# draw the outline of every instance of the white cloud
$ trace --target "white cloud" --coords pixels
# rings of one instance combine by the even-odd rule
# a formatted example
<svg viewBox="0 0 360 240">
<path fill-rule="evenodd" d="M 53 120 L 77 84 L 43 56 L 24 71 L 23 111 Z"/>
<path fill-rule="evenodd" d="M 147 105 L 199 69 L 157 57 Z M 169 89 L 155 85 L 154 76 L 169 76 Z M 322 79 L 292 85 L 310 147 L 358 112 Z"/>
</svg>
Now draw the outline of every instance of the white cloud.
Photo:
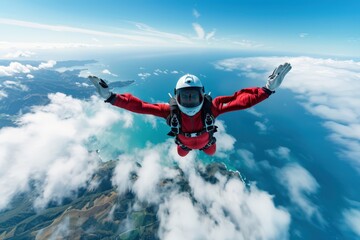
<svg viewBox="0 0 360 240">
<path fill-rule="evenodd" d="M 299 36 L 301 38 L 305 38 L 310 34 L 306 33 L 300 33 Z"/>
<path fill-rule="evenodd" d="M 29 66 L 32 67 L 29 65 L 26 66 L 21 64 L 21 63 L 16 62 L 12 62 L 8 65 L 10 66 L 0 66 L 0 76 L 11 76 L 16 73 L 29 73 L 30 71 L 30 70 Z"/>
<path fill-rule="evenodd" d="M 293 68 L 287 76 L 280 88 L 286 88 L 298 95 L 298 100 L 308 111 L 314 115 L 324 119 L 324 126 L 333 132 L 331 139 L 338 144 L 342 146 L 342 156 L 350 161 L 357 170 L 360 171 L 360 141 L 359 139 L 360 111 L 358 111 L 360 104 L 360 98 L 357 96 L 360 91 L 360 63 L 352 60 L 342 60 L 326 59 L 306 57 L 252 57 L 248 58 L 235 58 L 222 60 L 215 64 L 216 68 L 228 71 L 238 71 L 249 78 L 266 81 L 267 77 L 277 65 L 287 62 L 291 63 Z"/>
<path fill-rule="evenodd" d="M 338 136 L 344 135 L 349 139 L 353 139 L 355 140 L 360 139 L 360 124 L 343 124 L 331 121 L 328 121 L 324 123 L 324 127 L 325 126 L 330 129 L 334 132 L 334 135 L 340 135 Z"/>
<path fill-rule="evenodd" d="M 104 69 L 102 72 L 102 73 L 111 75 L 111 73 L 108 69 Z"/>
<path fill-rule="evenodd" d="M 248 192 L 245 190 L 244 185 L 240 180 L 234 179 L 227 181 L 225 177 L 217 176 L 220 181 L 216 184 L 212 184 L 207 182 L 193 171 L 189 171 L 189 183 L 196 201 L 195 203 L 191 200 L 187 194 L 174 194 L 169 196 L 161 207 L 158 214 L 161 220 L 160 225 L 160 236 L 164 239 L 242 239 L 246 238 L 251 239 L 285 239 L 287 235 L 287 229 L 290 219 L 288 213 L 274 207 L 271 196 L 264 192 L 259 191 L 255 186 Z"/>
<path fill-rule="evenodd" d="M 113 185 L 116 186 L 118 193 L 122 194 L 129 190 L 134 191 L 141 201 L 154 203 L 159 201 L 159 195 L 160 193 L 156 185 L 160 183 L 160 178 L 174 178 L 177 174 L 175 170 L 162 165 L 165 157 L 171 153 L 173 156 L 177 155 L 175 146 L 171 138 L 165 142 L 157 145 L 151 145 L 150 143 L 143 149 L 136 149 L 130 150 L 129 154 L 123 154 L 119 156 L 119 162 L 114 171 L 114 175 L 112 181 Z M 140 168 L 136 165 L 137 161 L 141 163 L 142 167 Z M 135 178 L 137 182 L 134 182 Z"/>
<path fill-rule="evenodd" d="M 219 174 L 214 175 L 219 181 L 214 184 L 206 182 L 200 175 L 197 169 L 204 169 L 199 160 L 197 152 L 192 152 L 183 158 L 178 156 L 176 152 L 176 147 L 171 139 L 156 145 L 149 144 L 145 149 L 136 149 L 129 155 L 121 155 L 112 181 L 117 187 L 120 194 L 129 190 L 133 192 L 139 200 L 155 204 L 159 207 L 157 214 L 160 223 L 158 235 L 162 239 L 287 239 L 290 220 L 290 215 L 283 209 L 275 206 L 271 195 L 258 189 L 254 186 L 246 190 L 244 183 L 238 178 L 229 179 Z M 185 179 L 189 183 L 190 191 L 182 192 L 178 184 L 183 184 L 181 178 Z M 173 162 L 177 163 L 183 173 L 181 177 L 179 171 L 167 166 Z M 143 166 L 139 168 L 134 165 L 136 160 Z M 165 179 L 172 179 L 172 181 L 165 181 Z"/>
<path fill-rule="evenodd" d="M 113 76 L 117 76 L 117 75 L 112 73 L 107 69 L 105 69 L 101 72 L 104 74 L 112 75 Z"/>
<path fill-rule="evenodd" d="M 4 57 L 5 58 L 27 58 L 32 56 L 36 54 L 35 53 L 30 51 L 24 51 L 18 50 L 18 51 L 11 53 L 6 54 Z"/>
<path fill-rule="evenodd" d="M 239 46 L 243 48 L 256 48 L 263 47 L 263 44 L 258 43 L 250 40 L 248 40 L 242 39 L 244 40 L 232 41 L 232 45 L 233 44 L 237 46 Z"/>
<path fill-rule="evenodd" d="M 270 155 L 270 156 L 274 158 L 281 159 L 290 160 L 290 154 L 291 150 L 290 149 L 286 147 L 281 146 L 276 149 L 269 149 L 265 151 Z"/>
<path fill-rule="evenodd" d="M 197 39 L 202 40 L 207 40 L 207 41 L 213 38 L 216 32 L 215 30 L 212 31 L 208 33 L 207 34 L 201 25 L 197 23 L 193 23 L 193 27 L 197 35 Z"/>
<path fill-rule="evenodd" d="M 115 169 L 112 181 L 120 195 L 130 191 L 135 194 L 136 199 L 158 206 L 159 234 L 160 239 L 283 239 L 287 239 L 290 222 L 290 215 L 283 208 L 275 206 L 271 195 L 260 190 L 255 185 L 248 190 L 240 178 L 229 179 L 219 174 L 215 175 L 218 180 L 215 184 L 207 182 L 200 176 L 199 171 L 204 171 L 205 167 L 200 161 L 198 152 L 192 151 L 185 157 L 178 156 L 175 144 L 171 138 L 164 142 L 155 145 L 148 143 L 144 149 L 133 149 L 128 153 L 119 156 L 119 162 Z M 230 140 L 226 141 L 225 127 L 221 121 L 217 121 L 220 131 L 219 142 L 227 142 L 224 147 L 220 147 L 220 152 L 231 151 L 235 140 L 229 134 Z M 179 185 L 184 186 L 183 180 L 188 181 L 190 190 L 183 193 Z M 173 162 L 180 168 L 181 172 L 173 168 Z M 140 163 L 141 167 L 137 166 L 136 162 Z"/>
<path fill-rule="evenodd" d="M 48 232 L 52 233 L 51 234 L 49 238 L 49 240 L 61 239 L 65 239 L 70 237 L 71 235 L 71 227 L 72 223 L 70 222 L 70 218 L 71 217 L 67 216 L 63 218 L 61 222 L 56 225 L 52 228 L 49 228 L 52 230 Z M 36 235 L 40 237 L 41 237 L 42 232 L 40 232 Z"/>
<path fill-rule="evenodd" d="M 142 79 L 144 80 L 145 79 L 151 76 L 151 73 L 139 73 L 138 76 Z"/>
<path fill-rule="evenodd" d="M 258 168 L 253 153 L 245 149 L 238 149 L 237 152 L 241 159 L 240 161 L 245 164 L 248 168 L 256 170 Z"/>
<path fill-rule="evenodd" d="M 35 67 L 28 64 L 24 65 L 18 62 L 12 62 L 8 65 L 10 66 L 0 66 L 0 76 L 13 76 L 14 74 L 23 73 L 30 73 L 31 71 L 35 71 L 41 69 L 52 68 L 56 63 L 56 61 L 52 60 L 47 61 L 49 62 L 44 62 L 40 63 L 38 67 Z"/>
<path fill-rule="evenodd" d="M 202 41 L 194 41 L 194 38 L 188 37 L 189 34 L 181 34 L 174 32 L 167 32 L 159 30 L 140 22 L 124 21 L 121 23 L 125 26 L 121 27 L 117 26 L 116 32 L 106 31 L 62 25 L 55 25 L 26 21 L 18 20 L 14 19 L 0 18 L 0 25 L 7 25 L 13 27 L 13 32 L 20 31 L 24 28 L 34 32 L 34 35 L 39 35 L 38 30 L 58 33 L 63 33 L 64 37 L 59 39 L 57 42 L 53 41 L 44 42 L 41 38 L 30 41 L 20 41 L 14 42 L 4 41 L 0 42 L 0 49 L 6 50 L 15 49 L 19 51 L 26 49 L 32 50 L 37 49 L 55 49 L 78 48 L 115 48 L 119 47 L 123 48 L 134 47 L 152 47 L 156 46 L 167 47 L 203 47 Z M 215 37 L 216 30 L 206 32 L 200 24 L 194 23 L 192 28 L 196 31 L 197 39 L 209 41 Z M 77 42 L 69 42 L 68 39 L 72 37 L 66 38 L 67 34 L 69 36 L 75 36 L 84 40 Z M 215 42 L 220 46 L 229 45 L 229 41 L 219 41 Z M 32 51 L 17 53 L 16 56 L 28 56 Z M 194 9 L 193 14 L 197 18 L 201 15 Z M 11 57 L 16 55 L 7 55 Z"/>
<path fill-rule="evenodd" d="M 225 158 L 227 157 L 229 152 L 230 152 L 234 149 L 234 145 L 236 141 L 236 139 L 232 136 L 226 133 L 226 126 L 223 121 L 219 120 L 216 121 L 216 126 L 218 126 L 217 132 L 213 135 L 215 136 L 217 140 L 216 145 L 217 150 L 216 151 L 215 156 L 221 158 Z"/>
<path fill-rule="evenodd" d="M 62 198 L 73 196 L 79 187 L 86 187 L 89 179 L 97 167 L 99 159 L 97 154 L 88 151 L 87 143 L 93 136 L 104 134 L 111 125 L 117 121 L 126 121 L 120 112 L 113 109 L 95 97 L 88 101 L 78 100 L 60 93 L 49 95 L 50 103 L 44 106 L 33 107 L 30 113 L 22 115 L 17 121 L 18 127 L 4 127 L 0 129 L 0 209 L 6 208 L 15 195 L 30 190 L 29 182 L 35 183 L 33 191 L 39 196 L 34 200 L 34 205 L 41 208 L 51 201 L 61 202 Z"/>
<path fill-rule="evenodd" d="M 156 174 L 161 173 L 162 169 L 160 163 L 161 157 L 159 153 L 155 148 L 151 150 L 147 151 L 146 155 L 143 158 L 142 167 L 137 171 L 138 179 L 134 184 L 132 189 L 137 195 L 137 196 L 141 201 L 146 202 L 155 203 L 159 201 L 159 196 L 157 188 L 158 188 L 158 184 L 162 174 Z"/>
<path fill-rule="evenodd" d="M 51 50 L 55 49 L 80 48 L 99 48 L 104 47 L 104 46 L 97 44 L 92 44 L 80 43 L 72 42 L 68 43 L 60 42 L 41 42 L 37 41 L 29 42 L 10 42 L 0 41 L 0 50 L 5 49 L 5 50 L 10 49 L 28 49 L 39 50 L 37 49 L 43 50 L 47 50 L 51 49 Z"/>
<path fill-rule="evenodd" d="M 189 197 L 185 195 L 179 194 L 175 194 L 168 201 L 161 205 L 158 213 L 160 220 L 160 229 L 159 233 L 160 239 L 175 239 L 173 240 L 182 239 L 205 239 L 204 237 L 205 233 L 204 232 L 206 228 L 202 225 L 209 224 L 205 219 L 201 218 L 199 210 L 194 207 Z"/>
<path fill-rule="evenodd" d="M 153 74 L 157 75 L 162 74 L 168 74 L 169 70 L 165 69 L 166 70 L 156 69 L 155 69 L 153 73 Z"/>
<path fill-rule="evenodd" d="M 214 30 L 206 34 L 205 39 L 208 40 L 212 39 L 215 35 L 216 31 L 217 30 Z"/>
<path fill-rule="evenodd" d="M 244 110 L 249 113 L 250 113 L 255 116 L 258 117 L 262 117 L 263 115 L 263 114 L 257 111 L 256 111 L 255 107 L 252 107 Z"/>
<path fill-rule="evenodd" d="M 64 156 L 60 156 L 57 158 L 53 155 L 55 161 L 48 165 L 48 168 L 44 176 L 44 182 L 40 183 L 41 188 L 39 197 L 35 200 L 34 205 L 40 208 L 44 207 L 50 201 L 54 201 L 60 203 L 64 197 L 70 196 L 80 187 L 86 187 L 88 181 L 97 168 L 98 164 L 94 156 L 91 156 L 86 148 L 77 143 L 75 146 L 66 146 Z M 35 151 L 34 154 L 38 154 Z"/>
<path fill-rule="evenodd" d="M 29 79 L 33 79 L 35 77 L 31 74 L 27 74 L 26 77 Z"/>
<path fill-rule="evenodd" d="M 124 154 L 119 157 L 119 163 L 118 163 L 116 168 L 115 168 L 112 180 L 112 184 L 117 187 L 117 192 L 121 195 L 127 191 L 131 189 L 131 185 L 132 185 L 130 177 L 132 172 L 135 170 L 135 165 L 136 161 L 137 160 L 132 157 Z"/>
<path fill-rule="evenodd" d="M 199 12 L 195 9 L 193 9 L 193 15 L 195 18 L 199 18 L 201 16 Z"/>
<path fill-rule="evenodd" d="M 25 21 L 10 19 L 0 18 L 0 24 L 25 27 L 29 28 L 46 30 L 50 31 L 63 32 L 78 33 L 91 35 L 95 36 L 112 37 L 129 40 L 136 41 L 140 41 L 150 43 L 156 43 L 163 42 L 163 40 L 139 34 L 127 34 L 115 33 L 100 31 L 89 29 L 58 25 L 52 25 Z"/>
<path fill-rule="evenodd" d="M 150 123 L 153 129 L 156 129 L 157 125 L 157 120 L 158 118 L 152 115 L 145 115 L 143 116 L 144 122 L 149 123 Z"/>
<path fill-rule="evenodd" d="M 315 178 L 304 168 L 300 164 L 293 162 L 290 155 L 291 151 L 290 149 L 286 147 L 281 146 L 275 149 L 269 149 L 264 151 L 272 157 L 276 159 L 281 159 L 286 160 L 285 164 L 282 168 L 273 167 L 269 166 L 269 170 L 274 171 L 277 179 L 279 183 L 285 187 L 288 192 L 289 199 L 294 203 L 295 209 L 300 210 L 305 216 L 309 221 L 316 220 L 323 227 L 326 223 L 323 218 L 321 213 L 315 204 L 311 201 L 310 197 L 316 194 L 320 186 L 317 182 Z"/>
<path fill-rule="evenodd" d="M 360 236 L 360 210 L 356 209 L 348 209 L 344 211 L 343 212 L 343 217 L 346 224 L 359 238 Z"/>
<path fill-rule="evenodd" d="M 136 22 L 134 23 L 137 28 L 142 31 L 139 36 L 151 36 L 153 37 L 152 41 L 155 43 L 159 43 L 163 45 L 169 43 L 169 42 L 188 45 L 190 45 L 193 43 L 188 38 L 178 34 L 176 34 L 165 32 L 160 31 L 153 28 L 145 24 Z"/>
<path fill-rule="evenodd" d="M 159 43 L 163 45 L 169 43 L 178 43 L 188 45 L 193 43 L 188 38 L 181 35 L 172 33 L 164 32 L 157 30 L 145 24 L 141 23 L 136 23 L 137 22 L 134 23 L 137 28 L 143 32 L 139 34 L 141 35 L 139 36 L 144 36 L 146 37 L 151 36 L 157 41 L 151 40 L 155 43 Z M 147 40 L 147 42 L 151 43 L 151 42 Z"/>
<path fill-rule="evenodd" d="M 0 100 L 4 98 L 8 97 L 8 95 L 5 91 L 1 89 L 0 92 Z"/>
<path fill-rule="evenodd" d="M 121 22 L 126 26 L 124 28 L 118 27 L 115 32 L 105 31 L 93 29 L 76 27 L 61 25 L 55 25 L 19 20 L 14 19 L 0 18 L 0 25 L 4 25 L 13 26 L 12 34 L 17 31 L 22 31 L 23 28 L 27 28 L 35 31 L 41 31 L 41 36 L 60 33 L 63 33 L 70 36 L 76 36 L 82 38 L 86 35 L 90 37 L 87 42 L 68 42 L 69 38 L 59 37 L 57 42 L 53 41 L 44 42 L 40 38 L 30 41 L 22 41 L 14 42 L 4 41 L 0 42 L 0 49 L 8 50 L 17 49 L 20 51 L 31 49 L 31 50 L 38 49 L 53 49 L 76 48 L 98 48 L 129 47 L 180 46 L 191 46 L 195 44 L 189 37 L 180 34 L 160 31 L 141 23 L 126 21 Z"/>
<path fill-rule="evenodd" d="M 267 131 L 267 127 L 266 124 L 259 121 L 255 121 L 254 125 L 258 127 L 260 133 L 265 133 Z"/>
<path fill-rule="evenodd" d="M 289 163 L 279 170 L 278 169 L 277 175 L 278 181 L 287 189 L 291 201 L 298 206 L 305 215 L 309 221 L 315 218 L 323 226 L 325 222 L 320 212 L 315 204 L 311 202 L 308 196 L 312 195 L 316 193 L 319 187 L 319 185 L 313 176 L 305 169 L 297 163 Z"/>
<path fill-rule="evenodd" d="M 12 81 L 8 80 L 7 80 L 3 82 L 5 88 L 18 90 L 23 91 L 27 91 L 30 89 L 25 85 L 24 85 L 19 82 Z"/>
<path fill-rule="evenodd" d="M 205 32 L 201 25 L 197 23 L 193 23 L 193 27 L 197 35 L 197 38 L 200 39 L 205 39 Z"/>
<path fill-rule="evenodd" d="M 38 68 L 41 69 L 45 69 L 54 67 L 55 64 L 56 66 L 56 61 L 52 60 L 49 60 L 49 61 L 45 63 L 41 63 Z"/>
<path fill-rule="evenodd" d="M 100 42 L 100 40 L 94 37 L 90 39 L 95 42 Z"/>
</svg>

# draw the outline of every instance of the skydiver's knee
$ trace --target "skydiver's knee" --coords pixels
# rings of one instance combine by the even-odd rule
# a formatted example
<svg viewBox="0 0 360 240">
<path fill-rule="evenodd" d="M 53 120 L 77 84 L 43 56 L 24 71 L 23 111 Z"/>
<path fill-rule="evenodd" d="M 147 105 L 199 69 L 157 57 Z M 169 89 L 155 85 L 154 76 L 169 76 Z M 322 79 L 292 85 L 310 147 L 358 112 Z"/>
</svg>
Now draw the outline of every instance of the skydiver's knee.
<svg viewBox="0 0 360 240">
<path fill-rule="evenodd" d="M 211 145 L 209 148 L 202 150 L 208 155 L 214 155 L 216 151 L 216 144 Z"/>
<path fill-rule="evenodd" d="M 177 151 L 179 156 L 184 157 L 190 152 L 184 149 L 178 145 L 177 147 Z"/>
</svg>

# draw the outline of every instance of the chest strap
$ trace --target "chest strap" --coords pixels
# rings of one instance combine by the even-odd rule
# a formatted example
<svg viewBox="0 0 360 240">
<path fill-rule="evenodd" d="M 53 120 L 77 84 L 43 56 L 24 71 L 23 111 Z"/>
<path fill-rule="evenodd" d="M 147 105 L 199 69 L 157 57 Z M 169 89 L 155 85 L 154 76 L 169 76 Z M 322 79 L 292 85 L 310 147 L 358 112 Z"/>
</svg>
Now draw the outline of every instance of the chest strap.
<svg viewBox="0 0 360 240">
<path fill-rule="evenodd" d="M 215 124 L 215 120 L 213 116 L 208 113 L 207 113 L 205 117 L 204 126 L 202 130 L 197 132 L 186 133 L 181 131 L 181 127 L 180 122 L 178 119 L 177 114 L 173 114 L 169 122 L 170 128 L 171 126 L 171 130 L 168 134 L 169 136 L 173 136 L 174 137 L 179 134 L 183 135 L 188 138 L 197 137 L 205 133 L 206 132 L 210 133 L 211 135 L 215 132 L 217 131 L 217 127 Z"/>
</svg>

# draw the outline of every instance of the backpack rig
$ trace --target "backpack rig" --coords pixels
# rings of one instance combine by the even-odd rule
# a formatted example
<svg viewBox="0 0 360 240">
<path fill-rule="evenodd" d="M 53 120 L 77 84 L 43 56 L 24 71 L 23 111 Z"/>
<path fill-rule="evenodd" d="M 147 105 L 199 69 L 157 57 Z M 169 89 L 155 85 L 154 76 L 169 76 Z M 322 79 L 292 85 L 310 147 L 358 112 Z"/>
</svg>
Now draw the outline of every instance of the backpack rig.
<svg viewBox="0 0 360 240">
<path fill-rule="evenodd" d="M 215 124 L 215 118 L 212 113 L 211 109 L 212 103 L 212 97 L 208 94 L 204 94 L 204 101 L 203 105 L 201 109 L 201 118 L 203 122 L 203 126 L 204 126 L 202 130 L 197 132 L 187 133 L 182 132 L 181 123 L 181 112 L 177 103 L 175 97 L 171 97 L 169 101 L 170 109 L 170 113 L 167 119 L 167 123 L 171 129 L 167 135 L 173 137 L 174 137 L 175 143 L 185 150 L 188 151 L 192 150 L 180 142 L 178 138 L 179 134 L 183 135 L 187 137 L 196 137 L 201 135 L 206 132 L 210 133 L 209 134 L 209 142 L 202 148 L 199 150 L 204 150 L 216 143 L 216 138 L 213 136 L 216 131 L 217 133 L 217 127 Z"/>
</svg>

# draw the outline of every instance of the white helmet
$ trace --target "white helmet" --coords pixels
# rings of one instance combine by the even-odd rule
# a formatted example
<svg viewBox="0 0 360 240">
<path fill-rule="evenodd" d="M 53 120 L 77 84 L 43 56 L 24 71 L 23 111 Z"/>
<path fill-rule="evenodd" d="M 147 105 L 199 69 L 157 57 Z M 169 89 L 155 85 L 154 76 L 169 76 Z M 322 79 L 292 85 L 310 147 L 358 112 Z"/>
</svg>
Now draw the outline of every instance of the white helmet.
<svg viewBox="0 0 360 240">
<path fill-rule="evenodd" d="M 193 116 L 201 110 L 204 100 L 204 88 L 199 78 L 195 76 L 190 74 L 186 74 L 179 79 L 176 85 L 175 92 L 176 101 L 179 107 L 180 111 L 189 116 Z"/>
</svg>

